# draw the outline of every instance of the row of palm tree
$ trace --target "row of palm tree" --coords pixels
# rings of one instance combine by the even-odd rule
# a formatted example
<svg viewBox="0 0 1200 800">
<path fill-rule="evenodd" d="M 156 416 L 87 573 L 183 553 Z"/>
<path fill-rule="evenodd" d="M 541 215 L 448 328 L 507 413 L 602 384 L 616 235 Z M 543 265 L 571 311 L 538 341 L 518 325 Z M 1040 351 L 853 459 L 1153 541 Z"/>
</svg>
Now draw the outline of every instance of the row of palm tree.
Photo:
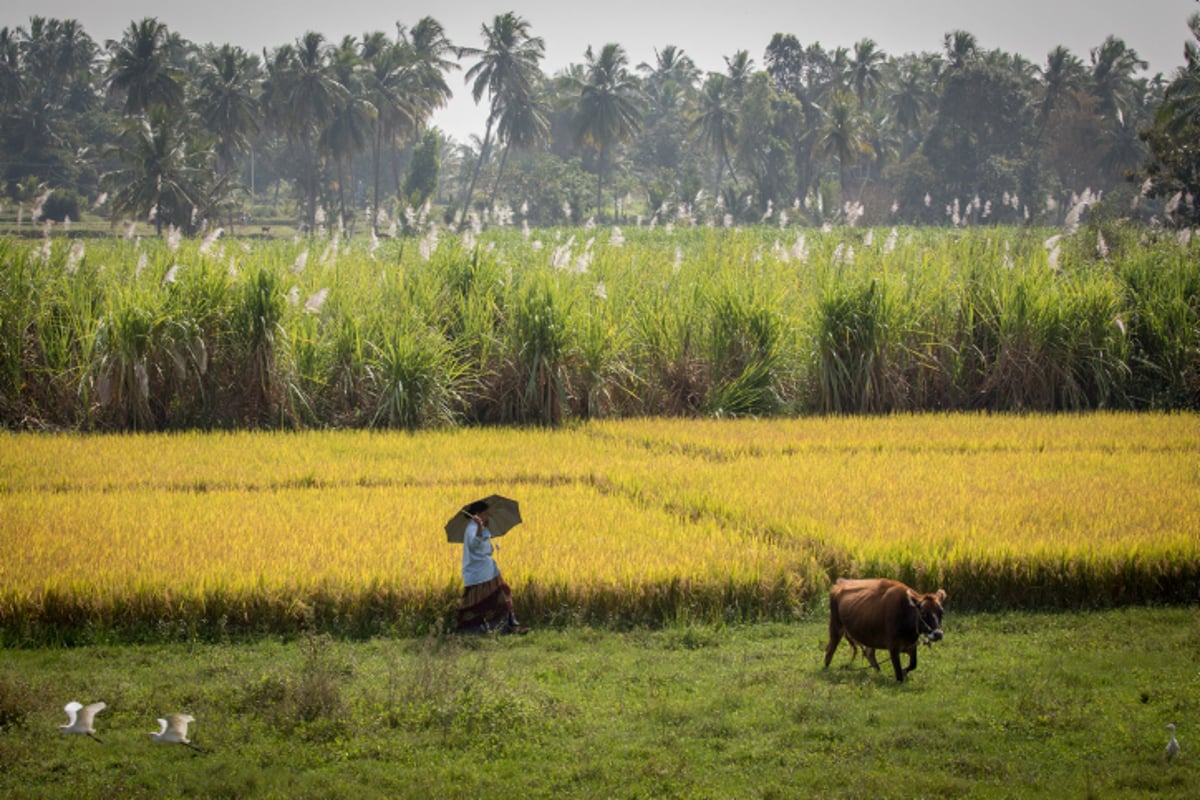
<svg viewBox="0 0 1200 800">
<path fill-rule="evenodd" d="M 514 142 L 519 146 L 536 144 L 546 133 L 547 125 L 544 111 L 536 103 L 533 96 L 534 84 L 540 72 L 539 63 L 544 56 L 545 46 L 543 39 L 530 35 L 530 23 L 512 13 L 496 16 L 494 24 L 481 26 L 485 48 L 461 48 L 459 53 L 480 59 L 465 73 L 476 105 L 487 95 L 489 99 L 489 109 L 480 153 L 463 201 L 463 208 L 469 208 L 482 165 L 492 143 L 491 137 L 494 129 L 505 144 L 503 161 L 507 159 L 508 149 Z"/>
<path fill-rule="evenodd" d="M 99 47 L 76 22 L 33 18 L 27 28 L 0 28 L 0 159 L 10 195 L 31 185 L 76 186 L 93 196 L 108 188 L 114 216 L 146 216 L 190 231 L 202 220 L 234 215 L 239 187 L 291 186 L 307 227 L 319 225 L 324 212 L 376 220 L 389 202 L 418 204 L 427 198 L 404 196 L 403 159 L 452 95 L 450 75 L 466 61 L 465 84 L 487 112 L 481 141 L 444 144 L 440 197 L 465 225 L 472 213 L 532 203 L 534 221 L 557 221 L 562 197 L 607 218 L 604 188 L 610 186 L 613 217 L 629 195 L 652 213 L 666 204 L 692 205 L 702 188 L 726 213 L 754 220 L 802 202 L 815 219 L 839 213 L 849 201 L 902 208 L 911 220 L 936 221 L 951 198 L 1022 196 L 1118 187 L 1152 149 L 1137 133 L 1150 125 L 1167 87 L 1162 76 L 1146 77 L 1146 63 L 1118 37 L 1109 36 L 1083 60 L 1062 46 L 1049 51 L 1043 67 L 1001 50 L 986 50 L 965 30 L 946 33 L 941 51 L 889 56 L 870 38 L 831 50 L 777 33 L 764 50 L 761 67 L 745 49 L 724 58 L 724 70 L 703 73 L 682 49 L 668 44 L 635 68 L 619 43 L 587 48 L 582 61 L 548 76 L 540 68 L 546 46 L 527 20 L 510 11 L 481 26 L 481 47 L 455 46 L 433 18 L 331 43 L 316 31 L 258 55 L 230 45 L 193 45 L 153 17 L 129 24 L 122 37 Z M 563 188 L 589 175 L 595 180 L 591 199 Z M 1190 107 L 1179 89 L 1174 107 Z"/>
<path fill-rule="evenodd" d="M 158 222 L 192 230 L 197 220 L 227 211 L 231 190 L 242 182 L 242 165 L 257 151 L 277 154 L 276 162 L 293 165 L 290 175 L 304 204 L 303 222 L 314 225 L 320 204 L 346 212 L 350 161 L 370 150 L 375 207 L 382 201 L 381 168 L 396 144 L 411 141 L 452 95 L 445 75 L 457 66 L 456 53 L 439 22 L 427 16 L 410 28 L 398 24 L 395 39 L 379 31 L 332 45 L 315 32 L 259 56 L 231 45 L 197 47 L 153 17 L 131 23 L 121 39 L 97 46 L 74 21 L 32 19 L 29 29 L 0 29 L 0 109 L 5 125 L 5 176 L 11 188 L 31 176 L 40 184 L 88 186 L 85 164 L 94 172 L 95 190 L 112 189 L 111 211 L 116 215 L 150 216 Z M 68 125 L 72 112 L 99 117 L 94 130 L 81 132 Z M 29 109 L 31 103 L 54 111 L 43 123 Z M 39 155 L 41 147 L 67 154 L 53 159 Z M 23 138 L 12 135 L 23 123 L 33 126 Z M 74 98 L 73 107 L 55 98 Z M 70 158 L 71 149 L 87 158 Z"/>
</svg>

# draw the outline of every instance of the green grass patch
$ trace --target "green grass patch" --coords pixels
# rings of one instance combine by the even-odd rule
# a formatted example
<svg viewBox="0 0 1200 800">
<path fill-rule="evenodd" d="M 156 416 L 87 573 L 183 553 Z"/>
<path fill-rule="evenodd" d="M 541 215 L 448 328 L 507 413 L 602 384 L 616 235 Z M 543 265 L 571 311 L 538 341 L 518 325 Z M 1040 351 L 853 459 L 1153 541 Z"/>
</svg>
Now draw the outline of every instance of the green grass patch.
<svg viewBox="0 0 1200 800">
<path fill-rule="evenodd" d="M 903 685 L 840 650 L 829 670 L 821 669 L 827 625 L 822 611 L 800 622 L 733 626 L 680 626 L 619 632 L 576 627 L 510 638 L 429 637 L 348 642 L 319 637 L 226 644 L 29 649 L 0 654 L 0 795 L 10 798 L 60 797 L 67 786 L 79 797 L 676 797 L 699 798 L 846 797 L 1195 797 L 1200 791 L 1200 670 L 1200 611 L 1196 607 L 1054 614 L 947 615 L 945 641 L 921 651 L 919 667 Z M 58 733 L 62 705 L 71 699 L 109 703 L 96 722 L 103 744 Z M 195 715 L 191 733 L 204 754 L 149 741 L 157 717 L 174 710 Z M 1184 753 L 1170 766 L 1164 757 L 1168 722 L 1175 722 Z"/>
</svg>

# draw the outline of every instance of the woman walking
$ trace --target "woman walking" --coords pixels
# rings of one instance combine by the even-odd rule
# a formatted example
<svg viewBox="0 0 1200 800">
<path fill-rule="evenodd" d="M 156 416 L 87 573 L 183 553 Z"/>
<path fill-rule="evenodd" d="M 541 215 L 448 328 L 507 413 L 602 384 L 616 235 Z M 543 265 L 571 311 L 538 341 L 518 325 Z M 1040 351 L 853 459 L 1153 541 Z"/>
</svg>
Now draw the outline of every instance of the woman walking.
<svg viewBox="0 0 1200 800">
<path fill-rule="evenodd" d="M 465 507 L 464 513 L 470 518 L 466 525 L 463 540 L 462 574 L 464 589 L 457 613 L 457 631 L 467 633 L 483 633 L 496 630 L 502 633 L 526 633 L 514 616 L 511 589 L 502 579 L 499 568 L 492 556 L 495 547 L 491 541 L 492 535 L 487 526 L 489 511 L 486 501 L 477 501 Z"/>
</svg>

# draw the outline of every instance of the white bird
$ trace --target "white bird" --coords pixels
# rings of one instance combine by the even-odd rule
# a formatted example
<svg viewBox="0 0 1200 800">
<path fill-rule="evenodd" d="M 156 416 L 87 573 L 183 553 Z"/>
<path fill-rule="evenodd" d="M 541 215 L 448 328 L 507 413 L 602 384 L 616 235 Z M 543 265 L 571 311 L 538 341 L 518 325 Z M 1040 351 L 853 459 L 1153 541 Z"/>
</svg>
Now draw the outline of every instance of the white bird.
<svg viewBox="0 0 1200 800">
<path fill-rule="evenodd" d="M 181 744 L 200 752 L 200 748 L 192 744 L 187 737 L 187 728 L 188 724 L 195 721 L 191 715 L 176 713 L 157 720 L 160 726 L 160 731 L 148 733 L 150 737 L 156 742 Z"/>
<path fill-rule="evenodd" d="M 1176 727 L 1174 723 L 1166 725 L 1166 729 L 1170 732 L 1170 739 L 1166 747 L 1166 756 L 1168 761 L 1172 760 L 1179 754 L 1180 748 L 1179 744 L 1175 736 L 1175 731 Z"/>
<path fill-rule="evenodd" d="M 107 707 L 104 702 L 97 702 L 85 706 L 76 701 L 71 701 L 63 708 L 68 716 L 68 724 L 60 726 L 60 731 L 67 734 L 74 734 L 87 735 L 98 742 L 102 741 L 95 734 L 93 724 L 95 715 Z"/>
</svg>

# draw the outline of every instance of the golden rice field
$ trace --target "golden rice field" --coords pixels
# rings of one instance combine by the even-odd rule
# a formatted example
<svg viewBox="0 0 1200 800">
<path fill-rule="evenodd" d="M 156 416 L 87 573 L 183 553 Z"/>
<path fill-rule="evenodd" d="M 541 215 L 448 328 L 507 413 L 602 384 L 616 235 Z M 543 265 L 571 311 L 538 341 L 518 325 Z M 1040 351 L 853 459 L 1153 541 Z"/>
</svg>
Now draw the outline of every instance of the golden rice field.
<svg viewBox="0 0 1200 800">
<path fill-rule="evenodd" d="M 944 587 L 956 608 L 1085 607 L 1144 602 L 1192 603 L 1200 599 L 1200 415 L 1092 414 L 1077 416 L 947 415 L 722 421 L 644 419 L 597 422 L 569 429 L 467 429 L 409 434 L 357 432 L 160 434 L 108 436 L 7 434 L 0 449 L 0 631 L 5 643 L 289 631 L 311 626 L 351 634 L 416 631 L 450 618 L 460 588 L 460 549 L 445 542 L 442 525 L 463 502 L 494 492 L 519 498 L 526 522 L 500 541 L 499 564 L 515 591 L 519 613 L 536 624 L 660 622 L 680 618 L 739 620 L 790 617 L 818 598 L 837 575 L 886 575 L 926 589 Z"/>
</svg>

